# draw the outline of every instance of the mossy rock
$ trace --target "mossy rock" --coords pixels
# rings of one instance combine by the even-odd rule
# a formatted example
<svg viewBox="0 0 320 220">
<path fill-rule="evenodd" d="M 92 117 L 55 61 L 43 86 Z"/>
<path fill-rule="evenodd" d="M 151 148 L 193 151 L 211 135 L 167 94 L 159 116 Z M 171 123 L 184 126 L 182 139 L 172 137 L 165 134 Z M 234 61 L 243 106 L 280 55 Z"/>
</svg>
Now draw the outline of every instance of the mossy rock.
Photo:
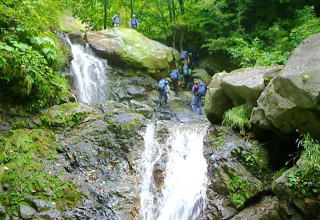
<svg viewBox="0 0 320 220">
<path fill-rule="evenodd" d="M 6 211 L 8 215 L 13 215 L 18 209 L 21 204 L 27 204 L 33 199 L 40 199 L 49 201 L 55 203 L 60 210 L 75 205 L 81 198 L 76 186 L 70 182 L 62 180 L 65 171 L 57 169 L 53 164 L 57 157 L 57 151 L 61 150 L 60 145 L 56 142 L 54 134 L 51 131 L 39 129 L 30 130 L 26 129 L 11 130 L 6 136 L 0 136 L 0 182 L 1 186 L 7 185 L 6 189 L 0 195 L 0 203 L 6 207 Z M 49 174 L 54 172 L 55 175 Z"/>
<path fill-rule="evenodd" d="M 67 104 L 57 105 L 42 112 L 39 116 L 38 120 L 37 120 L 39 124 L 45 127 L 54 128 L 70 128 L 78 125 L 82 123 L 86 118 L 89 114 L 93 114 L 97 111 L 88 106 L 81 103 L 65 103 Z"/>
<path fill-rule="evenodd" d="M 127 28 L 114 28 L 96 32 L 90 32 L 86 33 L 86 39 L 91 47 L 99 54 L 108 59 L 108 62 L 122 67 L 125 66 L 130 69 L 138 70 L 142 70 L 151 74 L 155 77 L 158 78 L 166 77 L 171 69 L 175 68 L 176 64 L 179 60 L 179 55 L 178 51 L 156 41 L 149 39 L 142 34 L 133 29 Z"/>
<path fill-rule="evenodd" d="M 226 182 L 231 202 L 233 203 L 234 207 L 238 209 L 242 207 L 248 199 L 252 198 L 254 196 L 263 190 L 263 184 L 258 179 L 250 177 L 250 176 L 243 175 L 243 173 L 239 173 L 234 170 L 230 169 L 228 170 L 227 171 L 227 178 Z"/>
</svg>

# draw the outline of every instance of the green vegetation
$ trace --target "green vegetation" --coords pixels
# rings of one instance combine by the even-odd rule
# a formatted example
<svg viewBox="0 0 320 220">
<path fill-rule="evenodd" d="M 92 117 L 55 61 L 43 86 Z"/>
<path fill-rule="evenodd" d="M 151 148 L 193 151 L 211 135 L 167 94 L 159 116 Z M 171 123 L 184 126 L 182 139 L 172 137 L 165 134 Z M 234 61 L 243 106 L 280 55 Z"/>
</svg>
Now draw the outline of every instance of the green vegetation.
<svg viewBox="0 0 320 220">
<path fill-rule="evenodd" d="M 18 210 L 20 204 L 28 203 L 32 199 L 39 199 L 48 200 L 55 203 L 58 208 L 64 209 L 67 207 L 75 205 L 80 198 L 80 194 L 76 190 L 76 186 L 72 183 L 59 179 L 64 174 L 57 171 L 60 169 L 54 168 L 57 150 L 61 150 L 60 145 L 56 142 L 53 134 L 49 131 L 36 129 L 36 130 L 21 129 L 12 131 L 6 136 L 0 138 L 0 185 L 9 184 L 9 188 L 0 194 L 0 203 L 6 207 L 6 212 L 11 215 Z"/>
<path fill-rule="evenodd" d="M 234 129 L 244 130 L 249 129 L 251 125 L 250 124 L 249 116 L 246 109 L 245 109 L 244 105 L 240 105 L 242 106 L 232 107 L 234 108 L 230 109 L 224 113 L 223 120 L 222 124 L 228 126 L 232 127 Z"/>
<path fill-rule="evenodd" d="M 42 113 L 39 118 L 41 122 L 42 126 L 46 127 L 47 128 L 72 128 L 72 127 L 80 125 L 85 118 L 90 113 L 91 109 L 86 109 L 83 111 L 78 111 L 77 108 L 79 104 L 77 103 L 65 103 L 67 104 L 58 105 L 51 108 Z"/>
<path fill-rule="evenodd" d="M 16 104 L 24 104 L 29 112 L 36 110 L 47 105 L 56 104 L 66 100 L 68 95 L 67 83 L 60 71 L 67 61 L 67 51 L 63 49 L 52 30 L 58 28 L 58 18 L 64 7 L 68 6 L 63 1 L 45 0 L 30 1 L 28 0 L 5 0 L 0 3 L 0 85 L 2 96 L 6 97 L 5 102 L 12 102 Z"/>
<path fill-rule="evenodd" d="M 297 167 L 294 172 L 290 173 L 288 177 L 289 185 L 297 192 L 302 196 L 315 196 L 319 195 L 320 191 L 320 144 L 316 140 L 312 139 L 310 135 L 304 135 L 299 142 L 299 146 L 303 146 L 304 150 L 303 150 L 300 158 L 302 165 Z"/>
<path fill-rule="evenodd" d="M 228 173 L 227 186 L 230 196 L 230 198 L 232 202 L 236 208 L 239 208 L 244 205 L 245 202 L 250 198 L 255 195 L 255 193 L 259 192 L 261 186 L 257 183 L 256 183 L 251 180 L 245 179 L 245 178 L 241 176 L 241 174 L 235 172 L 229 171 Z"/>
<path fill-rule="evenodd" d="M 256 1 L 252 0 L 210 0 L 206 1 L 198 0 L 168 0 L 164 1 L 152 0 L 107 0 L 107 21 L 109 28 L 111 24 L 111 16 L 120 11 L 123 21 L 123 26 L 127 28 L 132 12 L 138 16 L 141 26 L 137 29 L 147 36 L 174 46 L 178 49 L 186 48 L 199 51 L 203 54 L 211 53 L 215 55 L 223 54 L 229 56 L 237 67 L 245 67 L 257 65 L 263 65 L 284 64 L 292 50 L 304 39 L 312 34 L 320 32 L 320 2 L 316 0 L 297 1 L 293 0 Z M 104 1 L 88 0 L 80 0 L 75 2 L 74 11 L 75 15 L 89 24 L 94 29 L 101 29 L 104 25 Z"/>
</svg>

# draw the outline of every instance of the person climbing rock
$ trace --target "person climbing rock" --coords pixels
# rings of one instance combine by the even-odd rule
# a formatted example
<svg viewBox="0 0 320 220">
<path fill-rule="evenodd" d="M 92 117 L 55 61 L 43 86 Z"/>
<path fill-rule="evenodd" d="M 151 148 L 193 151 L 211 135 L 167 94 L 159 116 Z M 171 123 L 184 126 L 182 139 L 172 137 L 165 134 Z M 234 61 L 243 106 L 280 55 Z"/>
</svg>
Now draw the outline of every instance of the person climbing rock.
<svg viewBox="0 0 320 220">
<path fill-rule="evenodd" d="M 169 80 L 167 79 L 161 79 L 158 84 L 157 86 L 158 92 L 159 90 L 159 95 L 158 104 L 161 105 L 163 104 L 163 102 L 167 103 L 168 99 L 168 95 L 166 94 L 168 94 L 170 89 L 169 86 Z"/>
<path fill-rule="evenodd" d="M 197 82 L 199 83 L 195 83 L 192 88 L 193 95 L 191 103 L 191 107 L 193 112 L 195 112 L 197 108 L 198 106 L 199 108 L 199 114 L 201 115 L 203 114 L 202 97 L 204 97 L 206 93 L 206 87 L 205 83 L 201 82 Z"/>
<path fill-rule="evenodd" d="M 112 22 L 114 27 L 119 27 L 121 25 L 122 21 L 120 17 L 120 12 L 117 13 L 117 14 L 112 17 Z"/>
<path fill-rule="evenodd" d="M 180 60 L 183 64 L 184 65 L 188 65 L 188 51 L 186 50 L 182 50 L 180 54 Z"/>
<path fill-rule="evenodd" d="M 192 71 L 187 65 L 184 65 L 183 67 L 183 71 L 182 69 L 185 85 L 185 89 L 188 90 L 192 87 L 191 77 Z"/>
<path fill-rule="evenodd" d="M 173 69 L 175 70 L 172 70 L 170 74 L 170 78 L 172 82 L 173 89 L 177 97 L 179 92 L 179 87 L 180 73 L 178 69 Z"/>
<path fill-rule="evenodd" d="M 133 14 L 132 18 L 129 25 L 130 25 L 131 28 L 136 29 L 137 29 L 138 25 L 139 27 L 139 23 L 138 19 L 137 19 L 135 14 Z"/>
</svg>

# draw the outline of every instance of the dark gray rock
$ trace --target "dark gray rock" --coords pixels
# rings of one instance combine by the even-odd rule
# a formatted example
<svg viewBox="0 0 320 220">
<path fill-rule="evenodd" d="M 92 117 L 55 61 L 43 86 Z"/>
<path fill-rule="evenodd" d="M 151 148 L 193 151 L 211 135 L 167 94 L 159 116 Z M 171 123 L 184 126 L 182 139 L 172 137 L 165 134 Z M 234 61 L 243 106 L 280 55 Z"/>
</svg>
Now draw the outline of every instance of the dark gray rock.
<svg viewBox="0 0 320 220">
<path fill-rule="evenodd" d="M 20 205 L 19 210 L 19 214 L 22 219 L 31 219 L 37 212 L 34 208 L 30 207 L 31 206 Z"/>
<path fill-rule="evenodd" d="M 50 209 L 54 209 L 55 207 L 55 205 L 49 202 L 42 200 L 32 200 L 31 202 L 34 207 L 36 207 L 36 208 L 38 211 L 39 212 Z"/>
<path fill-rule="evenodd" d="M 254 206 L 245 209 L 237 215 L 230 219 L 233 220 L 242 220 L 246 219 L 255 220 L 266 220 L 264 219 L 280 220 L 284 219 L 281 214 L 281 208 L 280 203 L 278 199 L 274 197 L 265 197 L 260 203 Z"/>
<path fill-rule="evenodd" d="M 35 216 L 37 218 L 39 218 L 47 220 L 60 220 L 62 219 L 61 216 L 60 212 L 56 210 L 49 210 L 49 211 L 37 213 Z"/>
</svg>

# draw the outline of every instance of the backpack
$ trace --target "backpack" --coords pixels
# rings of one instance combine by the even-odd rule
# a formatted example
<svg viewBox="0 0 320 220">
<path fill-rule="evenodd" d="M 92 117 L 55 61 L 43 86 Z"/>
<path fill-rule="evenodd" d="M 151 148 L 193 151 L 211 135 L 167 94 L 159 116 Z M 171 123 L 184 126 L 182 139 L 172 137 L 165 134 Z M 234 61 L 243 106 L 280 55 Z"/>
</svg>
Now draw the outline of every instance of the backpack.
<svg viewBox="0 0 320 220">
<path fill-rule="evenodd" d="M 200 82 L 198 83 L 199 87 L 198 92 L 198 96 L 205 96 L 206 92 L 206 85 L 202 82 Z"/>
<path fill-rule="evenodd" d="M 164 79 L 161 79 L 159 82 L 157 87 L 158 91 L 162 92 L 167 85 L 168 83 L 168 81 Z"/>
<path fill-rule="evenodd" d="M 188 52 L 184 50 L 185 51 L 181 51 L 180 55 L 180 59 L 186 59 L 188 54 Z"/>
<path fill-rule="evenodd" d="M 183 68 L 183 74 L 186 76 L 190 75 L 190 70 L 187 65 L 184 65 Z"/>
<path fill-rule="evenodd" d="M 180 76 L 179 71 L 176 69 L 175 69 L 171 71 L 170 76 L 171 80 L 177 81 L 178 79 L 179 81 Z"/>
</svg>

